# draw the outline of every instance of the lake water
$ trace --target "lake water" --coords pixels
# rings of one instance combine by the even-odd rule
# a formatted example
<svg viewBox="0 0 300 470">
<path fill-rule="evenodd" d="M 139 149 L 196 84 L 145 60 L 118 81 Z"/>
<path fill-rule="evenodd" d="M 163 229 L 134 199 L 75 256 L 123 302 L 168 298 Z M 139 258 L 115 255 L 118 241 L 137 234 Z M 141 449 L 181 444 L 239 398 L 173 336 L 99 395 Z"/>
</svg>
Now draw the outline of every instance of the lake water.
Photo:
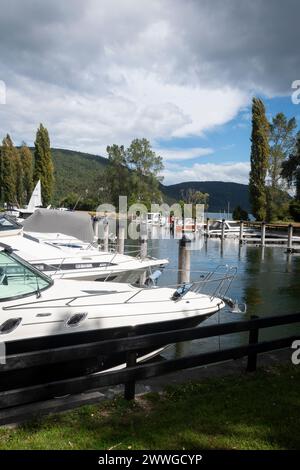
<svg viewBox="0 0 300 470">
<path fill-rule="evenodd" d="M 252 315 L 265 316 L 300 312 L 300 255 L 285 253 L 285 247 L 259 247 L 251 245 L 240 245 L 237 239 L 225 239 L 223 248 L 220 239 L 208 239 L 206 243 L 201 237 L 196 249 L 191 252 L 191 280 L 195 281 L 199 279 L 200 274 L 192 271 L 211 271 L 221 264 L 237 267 L 237 275 L 228 294 L 232 298 L 247 303 L 247 313 L 232 313 L 227 307 L 204 322 L 201 326 L 216 323 L 247 319 Z M 241 333 L 218 338 L 212 338 L 179 344 L 168 349 L 162 354 L 166 357 L 173 357 L 186 354 L 201 352 L 244 344 L 248 339 L 248 334 Z M 160 285 L 177 284 L 178 246 L 178 239 L 156 239 L 148 241 L 148 250 L 149 254 L 158 258 L 168 258 L 170 263 L 163 273 L 159 281 Z M 294 334 L 300 334 L 300 324 L 288 326 L 282 326 L 269 329 L 261 330 L 260 339 L 274 338 Z"/>
</svg>

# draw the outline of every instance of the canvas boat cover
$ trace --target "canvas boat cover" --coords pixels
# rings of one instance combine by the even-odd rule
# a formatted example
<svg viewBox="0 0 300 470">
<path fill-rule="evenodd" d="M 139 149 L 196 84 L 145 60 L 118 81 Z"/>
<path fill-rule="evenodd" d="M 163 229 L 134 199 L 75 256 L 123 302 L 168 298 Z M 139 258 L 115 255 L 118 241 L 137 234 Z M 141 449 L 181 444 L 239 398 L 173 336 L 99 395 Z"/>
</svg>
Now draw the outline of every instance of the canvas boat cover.
<svg viewBox="0 0 300 470">
<path fill-rule="evenodd" d="M 91 217 L 88 213 L 80 212 L 74 212 L 62 211 L 51 209 L 36 209 L 34 213 L 23 222 L 23 227 L 26 232 L 59 233 L 60 233 L 74 237 L 85 242 L 92 242 L 94 239 L 94 235 Z"/>
</svg>

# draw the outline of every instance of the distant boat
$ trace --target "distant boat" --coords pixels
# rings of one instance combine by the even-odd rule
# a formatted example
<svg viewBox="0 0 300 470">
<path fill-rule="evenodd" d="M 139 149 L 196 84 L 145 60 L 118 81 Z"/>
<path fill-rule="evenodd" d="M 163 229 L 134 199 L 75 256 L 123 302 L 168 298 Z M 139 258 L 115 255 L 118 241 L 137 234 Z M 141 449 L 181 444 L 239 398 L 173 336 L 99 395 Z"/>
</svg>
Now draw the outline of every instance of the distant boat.
<svg viewBox="0 0 300 470">
<path fill-rule="evenodd" d="M 36 208 L 41 207 L 42 207 L 41 185 L 41 183 L 39 179 L 34 189 L 30 199 L 26 210 L 32 214 L 35 210 Z"/>
<path fill-rule="evenodd" d="M 20 208 L 15 206 L 11 207 L 7 212 L 6 210 L 6 214 L 15 218 L 19 221 L 21 221 L 25 219 L 34 213 L 36 209 L 42 207 L 41 185 L 41 181 L 39 179 L 33 191 L 28 204 L 25 208 Z"/>
<path fill-rule="evenodd" d="M 225 235 L 235 236 L 239 236 L 240 230 L 240 222 L 238 221 L 229 220 L 223 219 L 224 221 L 224 226 L 225 224 L 224 231 Z M 222 220 L 220 220 L 222 219 L 216 220 L 209 224 L 209 234 L 211 235 L 215 235 L 217 236 L 222 234 Z M 245 227 L 244 226 L 243 231 L 243 232 L 252 233 L 253 229 Z"/>
</svg>

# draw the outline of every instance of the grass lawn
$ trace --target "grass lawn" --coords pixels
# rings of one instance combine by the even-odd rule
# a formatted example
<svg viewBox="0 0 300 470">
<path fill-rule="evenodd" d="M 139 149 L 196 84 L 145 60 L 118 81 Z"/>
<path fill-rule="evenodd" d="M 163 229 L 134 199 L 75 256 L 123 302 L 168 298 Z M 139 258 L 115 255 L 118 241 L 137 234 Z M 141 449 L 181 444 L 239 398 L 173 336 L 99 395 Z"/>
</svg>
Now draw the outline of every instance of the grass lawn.
<svg viewBox="0 0 300 470">
<path fill-rule="evenodd" d="M 300 366 L 286 365 L 242 376 L 208 380 L 168 388 L 161 394 L 152 393 L 138 398 L 135 403 L 129 403 L 120 398 L 97 405 L 81 407 L 76 410 L 36 420 L 14 429 L 0 428 L 0 449 L 192 449 L 300 449 Z"/>
</svg>

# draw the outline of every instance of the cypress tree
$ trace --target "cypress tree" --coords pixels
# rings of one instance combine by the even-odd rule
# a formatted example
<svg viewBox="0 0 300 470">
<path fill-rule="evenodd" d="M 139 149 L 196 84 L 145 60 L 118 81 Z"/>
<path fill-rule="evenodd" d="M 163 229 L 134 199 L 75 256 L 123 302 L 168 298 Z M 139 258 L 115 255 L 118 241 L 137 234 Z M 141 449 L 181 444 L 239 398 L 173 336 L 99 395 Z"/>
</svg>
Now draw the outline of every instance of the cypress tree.
<svg viewBox="0 0 300 470">
<path fill-rule="evenodd" d="M 54 172 L 51 153 L 50 146 L 50 141 L 48 132 L 46 128 L 41 124 L 40 125 L 36 134 L 35 146 L 34 155 L 35 160 L 34 167 L 34 181 L 35 185 L 39 179 L 41 180 L 42 198 L 44 205 L 48 205 L 51 201 L 53 191 L 54 177 Z"/>
<path fill-rule="evenodd" d="M 23 169 L 20 156 L 18 151 L 15 148 L 14 155 L 14 171 L 15 185 L 15 189 L 16 199 L 20 207 L 21 206 L 22 206 L 24 202 L 24 196 L 23 175 Z"/>
<path fill-rule="evenodd" d="M 13 143 L 8 133 L 7 136 L 3 139 L 2 143 L 1 152 L 1 199 L 8 204 L 12 204 L 16 202 L 16 176 L 15 159 L 16 151 L 13 145 Z"/>
<path fill-rule="evenodd" d="M 249 178 L 249 184 L 250 200 L 252 207 L 252 212 L 256 219 L 261 221 L 266 219 L 267 212 L 267 194 L 265 182 L 268 168 L 269 156 L 270 152 L 269 147 L 269 125 L 265 113 L 265 108 L 262 100 L 254 97 L 252 103 L 252 123 L 251 146 L 251 168 Z"/>
<path fill-rule="evenodd" d="M 23 174 L 23 186 L 24 196 L 26 203 L 28 203 L 33 190 L 33 157 L 32 153 L 28 147 L 23 143 L 19 151 L 20 158 L 22 166 Z"/>
</svg>

